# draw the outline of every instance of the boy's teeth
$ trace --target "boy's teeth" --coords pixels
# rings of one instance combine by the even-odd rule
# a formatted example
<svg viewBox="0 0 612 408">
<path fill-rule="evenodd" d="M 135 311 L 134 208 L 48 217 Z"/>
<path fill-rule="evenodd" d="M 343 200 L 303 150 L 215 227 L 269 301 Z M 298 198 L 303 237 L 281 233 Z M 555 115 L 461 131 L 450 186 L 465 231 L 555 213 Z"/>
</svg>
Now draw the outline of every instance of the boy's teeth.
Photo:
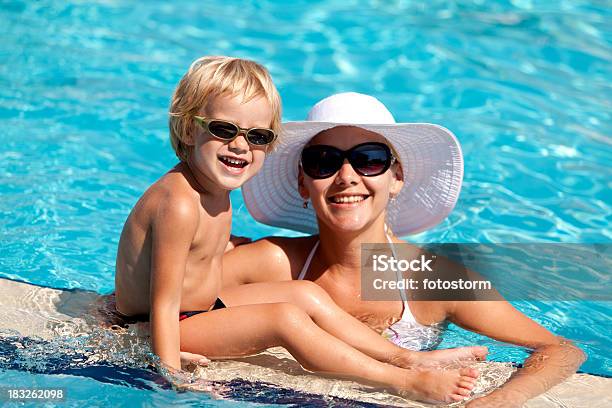
<svg viewBox="0 0 612 408">
<path fill-rule="evenodd" d="M 352 203 L 362 201 L 366 198 L 365 197 L 360 195 L 361 196 L 350 196 L 332 197 L 332 202 L 337 203 Z"/>
<path fill-rule="evenodd" d="M 222 156 L 220 159 L 224 162 L 230 164 L 238 166 L 242 166 L 246 165 L 247 162 L 244 160 L 238 159 Z"/>
</svg>

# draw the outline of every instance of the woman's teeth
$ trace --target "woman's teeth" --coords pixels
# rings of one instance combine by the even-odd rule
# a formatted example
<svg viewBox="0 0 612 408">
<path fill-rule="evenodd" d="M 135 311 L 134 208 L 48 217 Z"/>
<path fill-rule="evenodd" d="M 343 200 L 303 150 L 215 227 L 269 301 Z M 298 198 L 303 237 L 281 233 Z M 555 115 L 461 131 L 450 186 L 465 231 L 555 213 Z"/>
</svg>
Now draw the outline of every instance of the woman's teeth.
<svg viewBox="0 0 612 408">
<path fill-rule="evenodd" d="M 247 165 L 247 161 L 230 157 L 225 156 L 221 156 L 219 159 L 225 164 L 230 167 L 236 167 L 241 168 L 246 166 Z"/>
<path fill-rule="evenodd" d="M 364 200 L 368 197 L 366 196 L 359 195 L 357 196 L 340 196 L 332 197 L 331 196 L 330 201 L 334 203 L 352 203 L 359 202 Z"/>
</svg>

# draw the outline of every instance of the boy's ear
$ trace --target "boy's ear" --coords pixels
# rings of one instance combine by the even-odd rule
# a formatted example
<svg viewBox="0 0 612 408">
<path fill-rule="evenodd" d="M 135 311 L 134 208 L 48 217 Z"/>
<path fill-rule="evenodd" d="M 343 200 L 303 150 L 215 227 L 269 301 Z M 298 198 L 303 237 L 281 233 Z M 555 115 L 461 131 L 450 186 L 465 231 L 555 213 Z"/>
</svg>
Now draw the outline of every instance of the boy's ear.
<svg viewBox="0 0 612 408">
<path fill-rule="evenodd" d="M 182 138 L 184 143 L 189 146 L 194 146 L 195 144 L 194 138 L 193 135 L 194 129 L 192 128 L 185 132 L 185 133 Z"/>
<path fill-rule="evenodd" d="M 183 144 L 184 143 L 189 146 L 194 146 L 195 144 L 195 133 L 198 130 L 193 120 L 189 121 L 191 122 L 186 123 L 186 127 L 185 125 L 184 130 L 182 137 Z"/>
<path fill-rule="evenodd" d="M 301 197 L 305 200 L 309 199 L 309 193 L 305 186 L 304 185 L 304 174 L 301 165 L 300 165 L 298 169 L 298 191 Z"/>
</svg>

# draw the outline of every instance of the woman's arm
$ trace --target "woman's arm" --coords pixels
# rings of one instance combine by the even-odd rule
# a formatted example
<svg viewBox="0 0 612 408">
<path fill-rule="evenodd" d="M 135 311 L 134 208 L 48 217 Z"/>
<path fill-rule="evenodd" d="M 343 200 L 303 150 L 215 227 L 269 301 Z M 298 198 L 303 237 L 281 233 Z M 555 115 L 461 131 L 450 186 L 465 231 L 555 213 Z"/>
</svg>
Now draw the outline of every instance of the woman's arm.
<svg viewBox="0 0 612 408">
<path fill-rule="evenodd" d="M 454 323 L 468 330 L 479 333 L 497 340 L 533 349 L 532 355 L 525 361 L 524 366 L 504 385 L 487 396 L 474 400 L 467 407 L 519 407 L 528 400 L 542 393 L 572 375 L 585 360 L 584 352 L 568 340 L 554 335 L 543 327 L 523 314 L 506 301 L 466 301 L 455 303 L 448 317 Z"/>
</svg>

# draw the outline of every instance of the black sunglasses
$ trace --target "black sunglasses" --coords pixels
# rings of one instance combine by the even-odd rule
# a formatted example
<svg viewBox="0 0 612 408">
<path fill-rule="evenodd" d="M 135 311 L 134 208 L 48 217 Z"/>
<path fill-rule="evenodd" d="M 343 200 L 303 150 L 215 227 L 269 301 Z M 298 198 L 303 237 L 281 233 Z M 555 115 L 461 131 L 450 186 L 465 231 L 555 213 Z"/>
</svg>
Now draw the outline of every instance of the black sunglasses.
<svg viewBox="0 0 612 408">
<path fill-rule="evenodd" d="M 314 179 L 324 179 L 330 177 L 338 172 L 342 166 L 346 158 L 355 171 L 362 176 L 372 177 L 380 175 L 387 171 L 395 159 L 391 152 L 390 147 L 383 143 L 373 142 L 366 142 L 355 146 L 345 151 L 329 145 L 314 145 L 304 148 L 301 155 L 301 165 L 305 173 L 310 177 Z"/>
<path fill-rule="evenodd" d="M 246 141 L 252 145 L 263 146 L 270 144 L 276 139 L 276 134 L 272 129 L 264 128 L 256 128 L 244 129 L 229 121 L 223 120 L 206 118 L 198 116 L 194 116 L 194 119 L 206 130 L 213 136 L 221 140 L 229 142 L 233 140 L 239 136 L 241 132 L 244 132 Z"/>
</svg>

